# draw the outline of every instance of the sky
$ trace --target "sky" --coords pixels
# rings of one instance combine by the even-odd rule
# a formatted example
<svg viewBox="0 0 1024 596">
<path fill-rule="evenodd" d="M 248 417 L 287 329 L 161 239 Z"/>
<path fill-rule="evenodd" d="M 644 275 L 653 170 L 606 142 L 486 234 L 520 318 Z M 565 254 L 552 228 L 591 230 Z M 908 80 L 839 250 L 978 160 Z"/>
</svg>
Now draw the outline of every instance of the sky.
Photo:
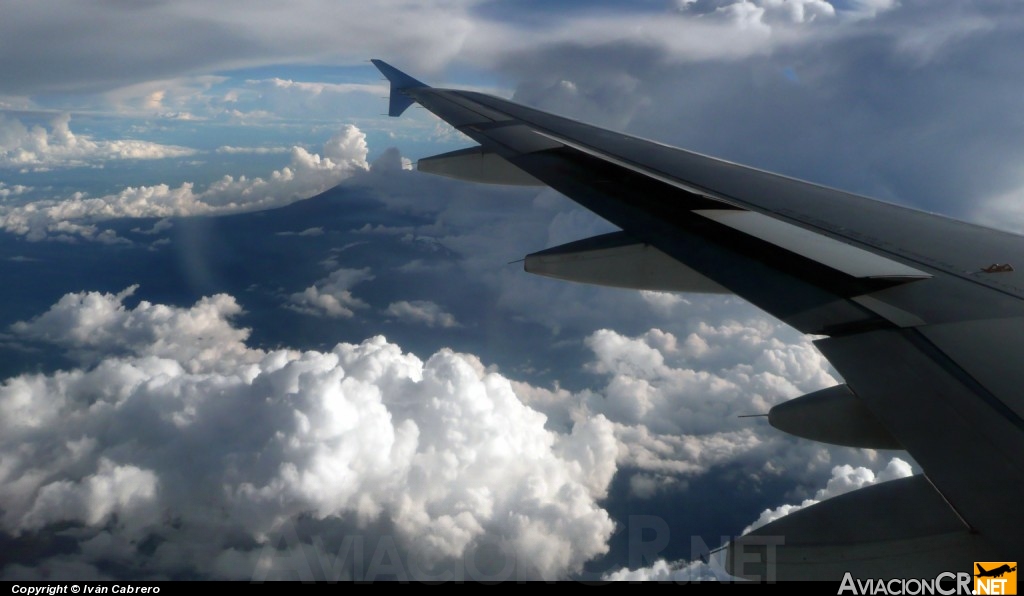
<svg viewBox="0 0 1024 596">
<path fill-rule="evenodd" d="M 907 454 L 825 446 L 785 435 L 750 415 L 842 380 L 806 337 L 734 297 L 624 291 L 565 283 L 527 275 L 515 261 L 531 252 L 615 229 L 552 190 L 477 186 L 419 174 L 415 160 L 472 144 L 424 110 L 412 108 L 400 120 L 385 117 L 387 85 L 367 60 L 379 57 L 432 85 L 479 90 L 612 129 L 889 201 L 1013 231 L 1024 231 L 1023 7 L 1014 1 L 814 0 L 659 0 L 555 3 L 489 0 L 239 2 L 10 0 L 0 26 L 0 269 L 10 284 L 0 299 L 0 577 L 7 579 L 675 579 L 723 578 L 720 564 L 698 559 L 727 538 L 819 500 L 919 471 Z"/>
</svg>

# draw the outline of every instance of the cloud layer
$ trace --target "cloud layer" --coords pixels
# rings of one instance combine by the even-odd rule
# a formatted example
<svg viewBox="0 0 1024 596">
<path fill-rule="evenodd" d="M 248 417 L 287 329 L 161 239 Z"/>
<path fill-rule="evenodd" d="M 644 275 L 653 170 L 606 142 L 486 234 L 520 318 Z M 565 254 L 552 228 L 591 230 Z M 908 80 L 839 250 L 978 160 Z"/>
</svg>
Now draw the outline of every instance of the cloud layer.
<svg viewBox="0 0 1024 596">
<path fill-rule="evenodd" d="M 203 190 L 197 190 L 191 182 L 175 187 L 163 184 L 127 188 L 116 194 L 93 198 L 81 193 L 65 199 L 36 201 L 21 205 L 0 208 L 0 228 L 34 241 L 48 238 L 110 240 L 110 231 L 99 232 L 95 223 L 117 218 L 207 215 L 258 210 L 283 205 L 312 196 L 334 186 L 354 173 L 368 169 L 365 136 L 358 128 L 348 125 L 325 142 L 322 154 L 314 154 L 301 147 L 292 147 L 290 164 L 274 172 L 267 178 L 234 177 L 226 175 Z"/>
<path fill-rule="evenodd" d="M 196 151 L 190 148 L 138 140 L 94 140 L 88 136 L 75 135 L 70 129 L 70 114 L 64 113 L 52 119 L 50 131 L 41 126 L 26 127 L 20 120 L 0 115 L 0 167 L 13 168 L 34 168 L 71 167 L 102 163 L 107 160 L 148 160 L 195 155 Z"/>
<path fill-rule="evenodd" d="M 546 10 L 547 23 L 528 37 L 522 36 L 521 16 L 511 7 L 476 0 L 434 1 L 412 5 L 406 2 L 387 2 L 369 7 L 358 3 L 311 1 L 300 10 L 285 10 L 233 1 L 220 4 L 213 20 L 206 5 L 192 1 L 148 4 L 128 13 L 115 6 L 86 10 L 66 0 L 49 0 L 24 7 L 0 29 L 1 49 L 7 56 L 24 49 L 37 59 L 31 68 L 15 60 L 0 93 L 18 93 L 124 85 L 144 77 L 168 78 L 199 70 L 214 71 L 260 63 L 314 63 L 329 60 L 355 61 L 365 59 L 367 47 L 384 56 L 401 57 L 417 67 L 435 69 L 457 55 L 491 60 L 503 50 L 514 53 L 540 45 L 576 44 L 582 38 L 591 46 L 628 42 L 662 45 L 683 58 L 745 55 L 770 48 L 771 29 L 792 26 L 826 25 L 871 16 L 895 6 L 891 0 L 862 0 L 842 3 L 840 10 L 824 0 L 783 1 L 779 0 L 692 1 L 666 2 L 664 6 L 631 11 L 626 7 L 591 12 Z M 116 14 L 120 18 L 118 43 L 112 45 L 104 33 L 105 20 Z M 132 55 L 117 54 L 117 47 L 137 46 Z M 747 36 L 722 36 L 722 32 L 744 30 Z"/>
<path fill-rule="evenodd" d="M 150 577 L 200 575 L 250 580 L 260 564 L 261 573 L 295 570 L 287 552 L 303 557 L 311 537 L 283 545 L 272 540 L 302 526 L 321 541 L 337 538 L 339 529 L 362 538 L 387 536 L 405 558 L 414 555 L 424 570 L 448 569 L 471 553 L 479 559 L 489 546 L 516 562 L 516 573 L 551 578 L 563 576 L 604 551 L 615 524 L 598 504 L 615 472 L 616 444 L 610 422 L 600 416 L 578 423 L 565 435 L 545 429 L 545 416 L 521 404 L 509 380 L 488 370 L 474 357 L 443 350 L 423 361 L 381 337 L 336 346 L 331 352 L 261 351 L 245 346 L 247 331 L 230 325 L 240 306 L 228 295 L 211 296 L 187 308 L 140 303 L 125 307 L 132 288 L 119 294 L 70 293 L 43 315 L 13 328 L 22 341 L 49 342 L 71 351 L 85 363 L 82 368 L 47 374 L 26 374 L 7 380 L 0 389 L 0 499 L 4 504 L 1 528 L 18 540 L 61 528 L 81 546 L 81 552 L 5 568 L 5 577 L 101 577 L 113 565 Z"/>
</svg>

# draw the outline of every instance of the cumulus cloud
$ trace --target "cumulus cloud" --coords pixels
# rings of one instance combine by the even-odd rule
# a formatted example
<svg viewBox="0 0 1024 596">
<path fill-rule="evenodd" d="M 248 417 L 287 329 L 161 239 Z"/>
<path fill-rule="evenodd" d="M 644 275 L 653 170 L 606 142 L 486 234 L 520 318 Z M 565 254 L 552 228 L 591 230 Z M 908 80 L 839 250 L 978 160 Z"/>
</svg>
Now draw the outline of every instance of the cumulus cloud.
<svg viewBox="0 0 1024 596">
<path fill-rule="evenodd" d="M 664 315 L 668 315 L 672 313 L 676 307 L 683 306 L 689 304 L 688 300 L 679 294 L 676 293 L 641 290 L 639 293 L 642 299 L 656 311 Z"/>
<path fill-rule="evenodd" d="M 416 300 L 418 301 L 401 301 L 390 303 L 384 314 L 400 320 L 412 323 L 421 324 L 431 327 L 449 328 L 459 326 L 453 314 L 444 311 L 439 305 L 430 301 Z"/>
<path fill-rule="evenodd" d="M 98 164 L 108 160 L 142 160 L 189 156 L 195 154 L 195 150 L 181 146 L 165 145 L 139 140 L 94 140 L 88 136 L 75 135 L 70 128 L 70 114 L 57 115 L 51 122 L 50 131 L 41 126 L 26 127 L 20 120 L 0 115 L 0 167 L 18 168 L 55 167 L 68 167 Z"/>
<path fill-rule="evenodd" d="M 0 199 L 5 199 L 18 196 L 24 194 L 33 190 L 32 187 L 18 184 L 10 185 L 0 182 Z"/>
<path fill-rule="evenodd" d="M 124 307 L 124 301 L 135 293 L 139 286 L 132 286 L 117 294 L 81 293 L 66 294 L 46 312 L 29 321 L 13 324 L 12 331 L 20 337 L 56 345 L 86 363 L 92 363 L 101 357 L 122 354 L 137 356 L 146 354 L 159 357 L 172 357 L 191 371 L 217 368 L 219 361 L 228 354 L 236 360 L 246 353 L 244 342 L 249 332 L 230 326 L 229 318 L 243 311 L 232 297 L 223 294 L 202 299 L 189 309 L 180 309 L 142 301 L 133 310 Z"/>
<path fill-rule="evenodd" d="M 371 168 L 377 174 L 390 173 L 402 170 L 411 170 L 413 169 L 411 160 L 401 155 L 397 147 L 389 147 L 372 163 Z"/>
<path fill-rule="evenodd" d="M 351 288 L 360 282 L 373 279 L 369 269 L 354 269 L 340 268 L 331 273 L 328 277 L 318 281 L 301 292 L 294 293 L 289 297 L 289 301 L 286 307 L 305 314 L 338 318 L 351 318 L 354 314 L 354 309 L 367 308 L 367 304 L 354 296 L 351 292 Z"/>
<path fill-rule="evenodd" d="M 832 458 L 828 447 L 811 442 L 789 443 L 782 433 L 753 419 L 737 417 L 746 414 L 765 414 L 775 404 L 837 383 L 825 358 L 805 339 L 797 339 L 786 325 L 760 316 L 741 321 L 726 319 L 716 325 L 691 320 L 692 331 L 683 338 L 656 328 L 638 336 L 629 336 L 606 328 L 593 333 L 584 340 L 593 357 L 585 367 L 601 381 L 589 389 L 575 392 L 560 388 L 521 387 L 518 392 L 528 405 L 546 413 L 555 425 L 567 425 L 597 414 L 609 419 L 619 444 L 618 461 L 621 470 L 629 476 L 630 497 L 644 500 L 665 492 L 686 489 L 686 480 L 723 465 L 741 464 L 751 476 L 787 474 L 797 478 L 817 477 Z M 857 460 L 856 453 L 842 456 Z"/>
<path fill-rule="evenodd" d="M 164 184 L 150 186 L 129 187 L 115 194 L 93 198 L 79 192 L 64 200 L 44 200 L 0 209 L 0 228 L 33 240 L 52 238 L 67 238 L 104 239 L 95 224 L 108 219 L 138 217 L 164 217 L 217 214 L 257 210 L 283 205 L 312 196 L 337 184 L 354 173 L 368 169 L 365 134 L 349 124 L 325 143 L 321 154 L 314 154 L 301 147 L 292 147 L 290 164 L 273 172 L 267 179 L 226 176 L 199 191 L 191 182 L 175 187 Z"/>
<path fill-rule="evenodd" d="M 402 568 L 411 559 L 423 571 L 451 570 L 470 555 L 477 570 L 496 560 L 500 571 L 511 560 L 514 576 L 556 578 L 580 570 L 585 561 L 605 552 L 614 524 L 599 504 L 615 471 L 616 444 L 610 423 L 600 415 L 579 423 L 563 434 L 545 428 L 545 416 L 521 403 L 509 379 L 488 370 L 475 357 L 443 349 L 424 361 L 379 336 L 357 344 L 340 344 L 329 352 L 263 351 L 246 346 L 247 331 L 230 325 L 239 308 L 231 296 L 211 296 L 185 308 L 139 302 L 134 308 L 124 305 L 132 289 L 118 294 L 70 293 L 43 315 L 14 328 L 19 337 L 55 344 L 76 354 L 89 354 L 89 366 L 47 374 L 22 374 L 0 384 L 0 527 L 14 543 L 62 527 L 78 547 L 61 553 L 38 552 L 34 560 L 2 568 L 3 577 L 105 577 L 111 568 L 146 577 L 213 577 L 241 579 L 299 572 L 315 547 L 328 563 L 353 536 L 371 544 L 391 544 Z M 320 570 L 331 579 L 359 576 L 367 570 L 348 568 Z"/>
<path fill-rule="evenodd" d="M 696 329 L 682 340 L 671 333 L 653 329 L 639 337 L 629 337 L 609 329 L 598 330 L 587 338 L 586 343 L 596 358 L 587 366 L 591 371 L 607 378 L 607 387 L 601 399 L 588 402 L 588 406 L 613 415 L 615 421 L 642 423 L 651 430 L 665 434 L 702 433 L 738 428 L 744 424 L 735 415 L 765 413 L 773 405 L 808 392 L 835 384 L 835 379 L 829 374 L 827 360 L 808 342 L 790 343 L 781 339 L 789 330 L 783 325 L 763 318 L 744 322 L 728 321 L 714 327 L 702 322 L 695 322 Z"/>
</svg>

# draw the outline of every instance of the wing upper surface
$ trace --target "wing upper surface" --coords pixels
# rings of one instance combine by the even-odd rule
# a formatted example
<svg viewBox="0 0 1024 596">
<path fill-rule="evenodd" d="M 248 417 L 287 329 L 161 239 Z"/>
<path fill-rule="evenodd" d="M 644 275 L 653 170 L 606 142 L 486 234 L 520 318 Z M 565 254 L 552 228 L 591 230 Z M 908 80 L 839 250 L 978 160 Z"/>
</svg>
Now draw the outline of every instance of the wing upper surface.
<svg viewBox="0 0 1024 596">
<path fill-rule="evenodd" d="M 804 332 L 829 336 L 816 343 L 846 380 L 850 389 L 922 466 L 930 483 L 974 537 L 971 549 L 989 544 L 997 554 L 1015 555 L 1023 545 L 1014 528 L 1024 527 L 1024 513 L 1015 505 L 1024 499 L 1024 404 L 1018 389 L 1024 382 L 1024 303 L 1024 280 L 1012 265 L 1024 252 L 1022 237 L 878 201 L 599 128 L 480 93 L 433 88 L 417 83 L 392 89 L 416 101 L 482 145 L 480 150 L 502 159 L 615 224 L 638 243 L 651 246 Z"/>
</svg>

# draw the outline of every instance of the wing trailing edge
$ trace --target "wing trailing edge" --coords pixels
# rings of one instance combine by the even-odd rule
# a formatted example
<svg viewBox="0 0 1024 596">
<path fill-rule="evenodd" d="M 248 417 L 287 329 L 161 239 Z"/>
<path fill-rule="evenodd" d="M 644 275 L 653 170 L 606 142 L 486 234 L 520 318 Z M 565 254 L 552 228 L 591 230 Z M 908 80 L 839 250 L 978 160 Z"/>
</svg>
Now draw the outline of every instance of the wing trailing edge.
<svg viewBox="0 0 1024 596">
<path fill-rule="evenodd" d="M 933 578 L 943 572 L 962 568 L 965 560 L 999 560 L 984 557 L 996 556 L 989 544 L 971 530 L 923 475 L 880 483 L 840 495 L 789 514 L 730 542 L 725 567 L 731 575 L 761 581 L 834 580 L 849 572 L 854 577 Z"/>
</svg>

